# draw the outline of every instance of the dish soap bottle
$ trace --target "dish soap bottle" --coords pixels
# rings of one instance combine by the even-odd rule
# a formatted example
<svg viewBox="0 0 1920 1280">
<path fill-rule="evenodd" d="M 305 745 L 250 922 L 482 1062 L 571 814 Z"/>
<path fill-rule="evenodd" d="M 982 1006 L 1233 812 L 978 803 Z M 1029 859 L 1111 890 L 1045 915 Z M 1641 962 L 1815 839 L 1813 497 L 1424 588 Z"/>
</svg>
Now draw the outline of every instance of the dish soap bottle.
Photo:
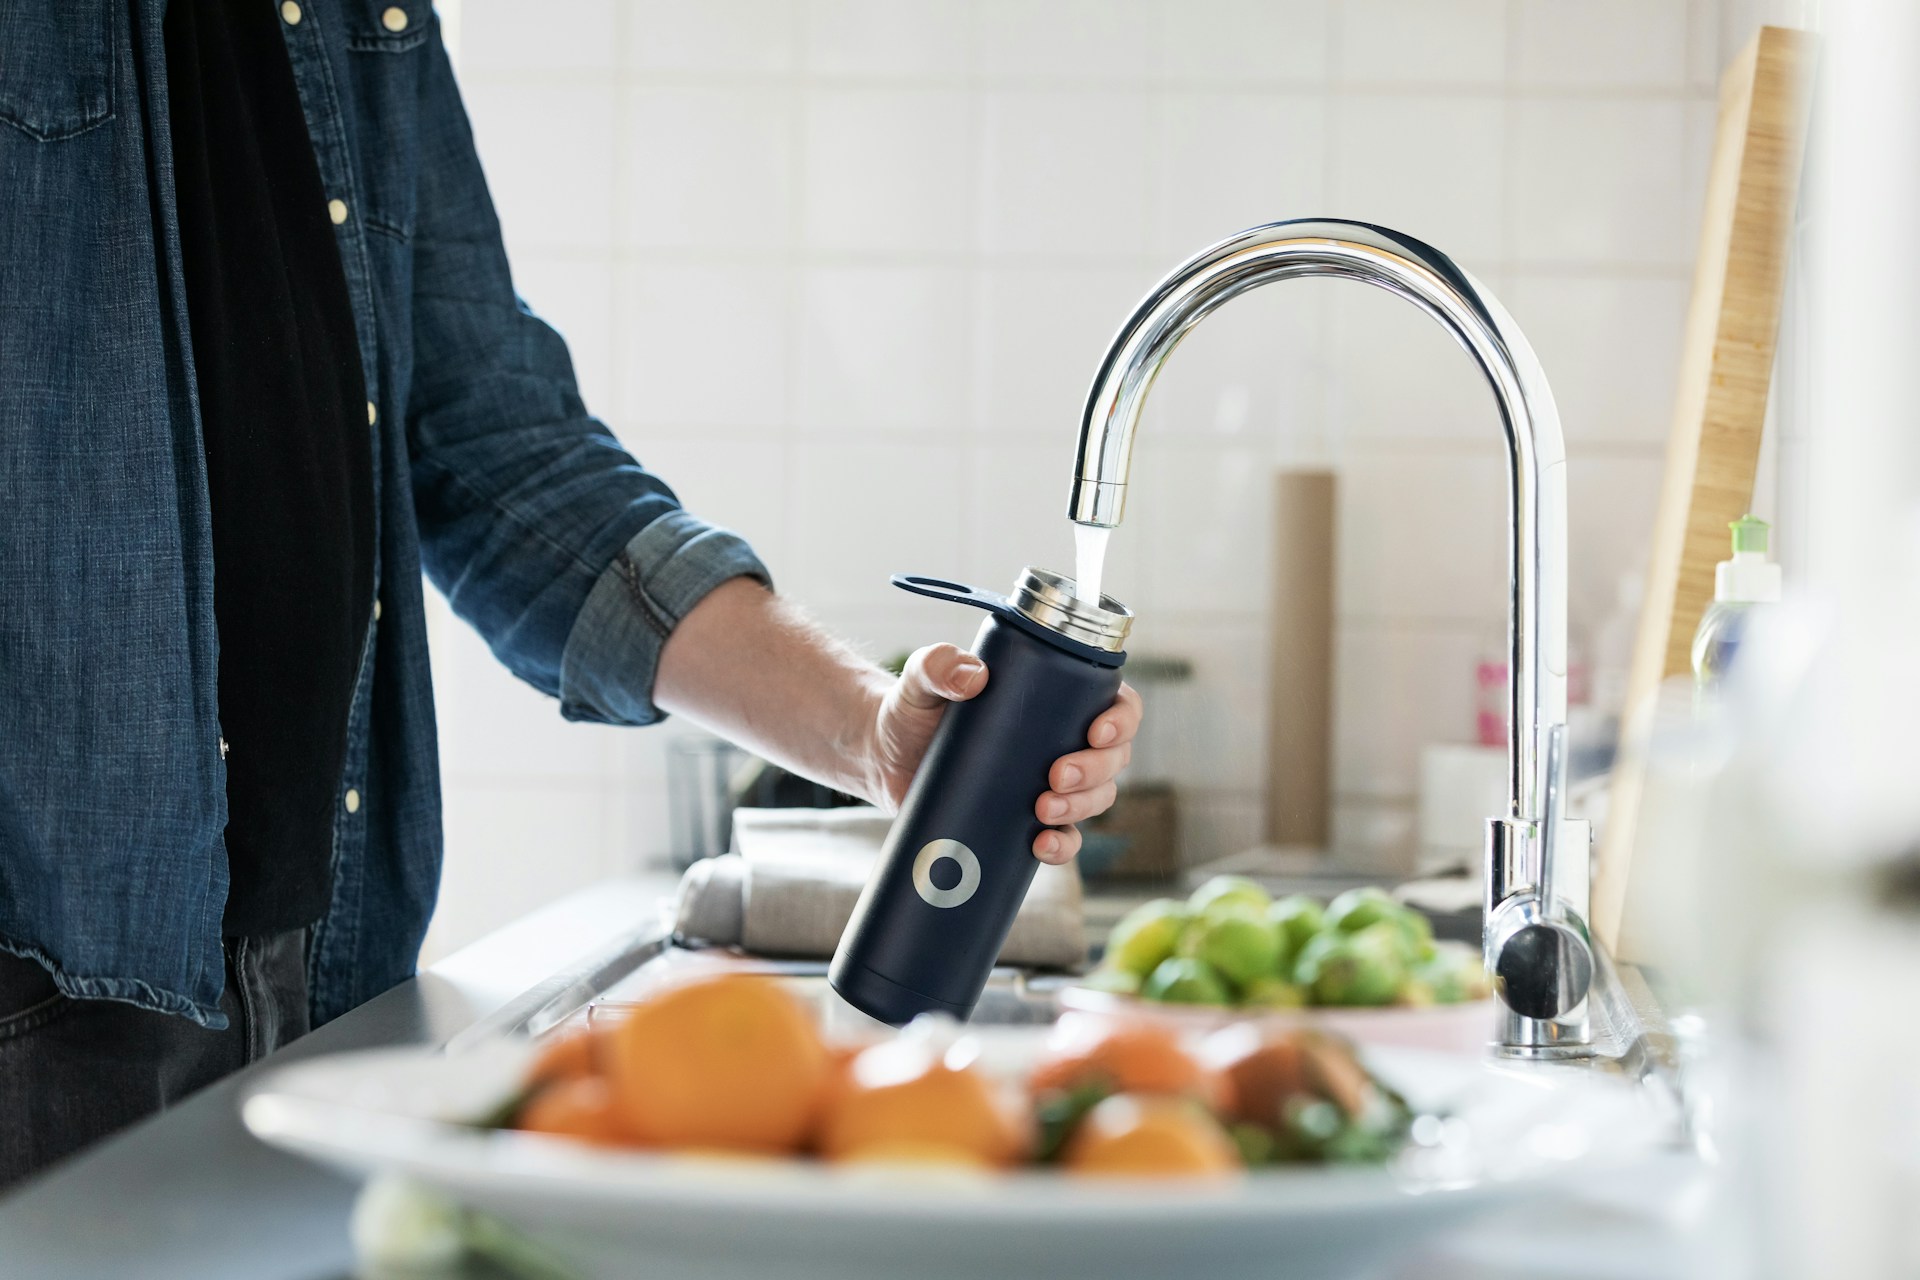
<svg viewBox="0 0 1920 1280">
<path fill-rule="evenodd" d="M 1706 612 L 1695 635 L 1691 654 L 1697 690 L 1709 694 L 1718 688 L 1736 660 L 1739 645 L 1755 607 L 1780 601 L 1782 586 L 1780 566 L 1767 560 L 1770 524 L 1749 514 L 1731 523 L 1733 556 L 1716 566 L 1714 602 Z"/>
</svg>

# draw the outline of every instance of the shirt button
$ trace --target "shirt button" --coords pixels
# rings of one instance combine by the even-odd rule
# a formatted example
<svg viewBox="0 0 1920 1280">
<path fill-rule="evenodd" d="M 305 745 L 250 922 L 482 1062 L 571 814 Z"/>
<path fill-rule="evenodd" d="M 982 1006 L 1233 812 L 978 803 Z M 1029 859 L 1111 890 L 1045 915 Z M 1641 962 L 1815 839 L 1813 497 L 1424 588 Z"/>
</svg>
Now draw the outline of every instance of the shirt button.
<svg viewBox="0 0 1920 1280">
<path fill-rule="evenodd" d="M 300 5 L 293 0 L 285 0 L 280 7 L 280 12 L 284 22 L 289 26 L 298 25 L 303 15 Z"/>
<path fill-rule="evenodd" d="M 377 421 L 377 409 L 375 405 L 372 401 L 368 401 L 366 406 L 367 412 L 367 420 L 369 425 L 374 425 Z"/>
<path fill-rule="evenodd" d="M 378 622 L 381 616 L 382 609 L 380 600 L 376 598 L 372 607 L 372 617 L 375 622 Z"/>
<path fill-rule="evenodd" d="M 344 796 L 344 807 L 349 814 L 357 813 L 360 807 L 361 796 L 357 789 L 348 789 Z"/>
<path fill-rule="evenodd" d="M 331 221 L 337 225 L 344 224 L 348 217 L 348 208 L 344 201 L 336 198 L 329 201 L 327 206 Z"/>
<path fill-rule="evenodd" d="M 394 5 L 384 10 L 381 17 L 382 24 L 389 32 L 398 33 L 404 31 L 410 22 L 405 9 Z"/>
</svg>

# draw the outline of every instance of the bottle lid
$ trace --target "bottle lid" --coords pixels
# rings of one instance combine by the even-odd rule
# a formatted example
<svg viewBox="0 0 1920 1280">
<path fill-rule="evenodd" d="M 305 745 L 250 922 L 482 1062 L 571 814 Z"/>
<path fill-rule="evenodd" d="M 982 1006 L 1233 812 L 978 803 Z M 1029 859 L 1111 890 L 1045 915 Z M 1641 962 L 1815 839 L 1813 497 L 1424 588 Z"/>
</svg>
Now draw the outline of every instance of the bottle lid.
<svg viewBox="0 0 1920 1280">
<path fill-rule="evenodd" d="M 1047 570 L 1028 566 L 1022 572 L 1008 601 L 1014 610 L 1030 621 L 1080 643 L 1111 653 L 1122 652 L 1133 620 L 1131 610 L 1110 596 L 1102 595 L 1098 607 L 1078 599 L 1073 578 Z"/>
<path fill-rule="evenodd" d="M 1714 599 L 1718 602 L 1756 603 L 1777 601 L 1782 597 L 1781 566 L 1766 560 L 1771 525 L 1749 514 L 1731 523 L 1733 557 L 1716 565 Z"/>
<path fill-rule="evenodd" d="M 1764 555 L 1768 550 L 1770 526 L 1767 522 L 1749 514 L 1729 523 L 1732 534 L 1732 548 L 1735 553 L 1754 552 Z"/>
</svg>

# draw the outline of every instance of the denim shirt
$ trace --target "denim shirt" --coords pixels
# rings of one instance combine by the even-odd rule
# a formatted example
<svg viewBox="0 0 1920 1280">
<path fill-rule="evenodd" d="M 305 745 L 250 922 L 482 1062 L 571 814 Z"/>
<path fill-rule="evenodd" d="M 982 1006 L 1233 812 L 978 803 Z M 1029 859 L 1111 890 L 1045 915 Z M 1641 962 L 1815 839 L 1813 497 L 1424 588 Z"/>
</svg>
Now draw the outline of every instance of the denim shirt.
<svg viewBox="0 0 1920 1280">
<path fill-rule="evenodd" d="M 160 0 L 63 0 L 0 5 L 0 949 L 45 963 L 68 996 L 115 999 L 221 1027 L 221 913 L 228 883 L 208 499 L 175 215 Z M 661 645 L 680 617 L 724 579 L 767 573 L 743 540 L 685 514 L 667 485 L 637 464 L 581 403 L 564 341 L 516 299 L 491 202 L 429 0 L 306 0 L 277 7 L 345 265 L 367 387 L 376 490 L 376 592 L 350 713 L 350 741 L 334 817 L 332 902 L 310 938 L 309 982 L 316 1024 L 409 977 L 436 897 L 441 853 L 440 798 L 421 577 L 424 571 L 515 674 L 557 698 L 564 717 L 637 726 L 660 718 L 650 696 Z"/>
</svg>

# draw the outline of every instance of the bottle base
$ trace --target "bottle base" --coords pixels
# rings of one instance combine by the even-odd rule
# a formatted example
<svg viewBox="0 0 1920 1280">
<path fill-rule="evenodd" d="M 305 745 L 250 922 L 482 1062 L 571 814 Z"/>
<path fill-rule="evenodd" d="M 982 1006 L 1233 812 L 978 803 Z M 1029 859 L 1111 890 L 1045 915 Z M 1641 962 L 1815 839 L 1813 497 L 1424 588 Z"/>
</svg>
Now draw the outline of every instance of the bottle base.
<svg viewBox="0 0 1920 1280">
<path fill-rule="evenodd" d="M 861 1012 L 879 1021 L 901 1027 L 924 1012 L 944 1013 L 965 1022 L 973 1011 L 973 1004 L 960 1005 L 934 998 L 900 984 L 862 965 L 837 958 L 829 972 L 829 985 L 841 998 Z"/>
</svg>

